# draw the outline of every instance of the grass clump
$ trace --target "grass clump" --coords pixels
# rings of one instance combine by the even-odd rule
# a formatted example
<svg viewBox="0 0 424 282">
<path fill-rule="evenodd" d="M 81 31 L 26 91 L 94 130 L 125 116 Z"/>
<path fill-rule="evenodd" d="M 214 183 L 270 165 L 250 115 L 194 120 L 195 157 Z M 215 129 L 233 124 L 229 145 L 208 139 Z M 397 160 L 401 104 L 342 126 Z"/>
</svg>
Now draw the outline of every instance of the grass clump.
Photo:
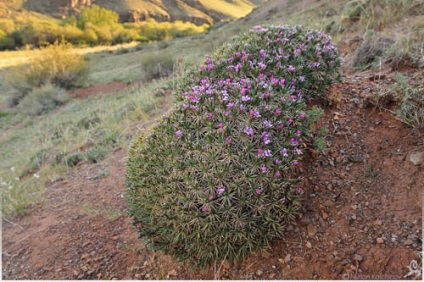
<svg viewBox="0 0 424 282">
<path fill-rule="evenodd" d="M 87 160 L 92 163 L 97 163 L 106 158 L 108 154 L 108 150 L 105 147 L 101 146 L 97 146 L 92 148 L 91 148 L 87 151 L 86 156 L 87 156 Z"/>
<path fill-rule="evenodd" d="M 317 31 L 307 31 L 300 27 L 280 26 L 258 26 L 219 50 L 197 69 L 188 72 L 182 80 L 177 96 L 178 104 L 175 110 L 165 118 L 149 133 L 138 138 L 132 146 L 128 163 L 126 182 L 128 206 L 139 234 L 154 247 L 183 260 L 190 259 L 204 266 L 217 259 L 233 260 L 247 255 L 252 251 L 267 246 L 272 239 L 282 237 L 288 221 L 293 218 L 299 207 L 299 198 L 303 190 L 297 184 L 299 180 L 294 170 L 300 163 L 304 149 L 302 144 L 309 135 L 308 129 L 309 123 L 307 104 L 311 99 L 321 99 L 326 88 L 339 78 L 340 60 L 336 49 L 327 35 Z"/>
<path fill-rule="evenodd" d="M 66 91 L 60 88 L 49 83 L 33 90 L 29 94 L 25 96 L 19 104 L 19 110 L 25 115 L 36 116 L 50 111 L 57 107 L 62 105 L 66 103 L 70 98 Z"/>
<path fill-rule="evenodd" d="M 83 153 L 78 151 L 78 152 L 68 154 L 68 155 L 63 156 L 62 160 L 62 164 L 68 167 L 73 167 L 80 163 L 81 162 L 85 160 L 84 155 Z"/>
<path fill-rule="evenodd" d="M 420 87 L 414 88 L 410 87 L 405 77 L 402 74 L 398 73 L 395 76 L 398 85 L 396 91 L 400 92 L 401 100 L 400 108 L 397 114 L 399 118 L 412 127 L 416 127 L 423 128 L 424 126 L 424 87 Z"/>
<path fill-rule="evenodd" d="M 174 57 L 170 54 L 165 54 L 157 53 L 143 59 L 141 64 L 142 72 L 142 79 L 147 82 L 154 79 L 158 79 L 170 76 L 174 71 L 175 65 L 175 61 Z"/>
</svg>

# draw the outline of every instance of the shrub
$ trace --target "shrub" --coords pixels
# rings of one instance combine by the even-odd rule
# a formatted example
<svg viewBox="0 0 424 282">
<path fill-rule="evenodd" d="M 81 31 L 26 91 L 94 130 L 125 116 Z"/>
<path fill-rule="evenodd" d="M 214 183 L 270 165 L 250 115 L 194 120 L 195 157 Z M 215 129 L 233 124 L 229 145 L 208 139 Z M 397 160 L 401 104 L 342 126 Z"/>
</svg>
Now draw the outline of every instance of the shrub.
<svg viewBox="0 0 424 282">
<path fill-rule="evenodd" d="M 47 84 L 39 88 L 36 88 L 23 98 L 19 105 L 19 108 L 22 113 L 33 116 L 39 115 L 47 112 L 52 110 L 58 106 L 65 104 L 70 98 L 66 91 L 58 87 L 51 84 Z"/>
<path fill-rule="evenodd" d="M 106 148 L 102 146 L 98 146 L 96 147 L 90 148 L 87 152 L 87 160 L 92 163 L 97 163 L 102 160 L 107 156 L 108 152 Z"/>
<path fill-rule="evenodd" d="M 424 128 L 424 87 L 420 87 L 416 88 L 410 87 L 405 77 L 402 74 L 398 73 L 395 76 L 398 85 L 396 90 L 401 94 L 401 104 L 397 114 L 399 118 L 412 127 Z"/>
<path fill-rule="evenodd" d="M 155 54 L 143 59 L 142 64 L 142 76 L 144 81 L 150 81 L 154 79 L 158 79 L 169 76 L 173 73 L 174 70 L 175 60 L 173 56 L 169 54 L 163 54 L 157 53 Z"/>
<path fill-rule="evenodd" d="M 15 90 L 14 99 L 18 101 L 34 89 L 41 87 L 50 83 L 63 88 L 70 88 L 82 83 L 86 77 L 87 63 L 81 55 L 73 53 L 71 45 L 65 42 L 56 42 L 53 44 L 43 49 L 41 54 L 30 61 L 29 65 L 23 65 L 15 68 L 5 75 L 5 84 Z"/>
<path fill-rule="evenodd" d="M 64 156 L 61 158 L 62 164 L 69 167 L 73 167 L 77 165 L 79 163 L 83 161 L 84 161 L 84 157 L 83 153 L 79 152 L 75 152 Z"/>
<path fill-rule="evenodd" d="M 248 254 L 253 250 L 265 247 L 272 239 L 282 237 L 287 223 L 297 211 L 302 188 L 297 186 L 298 180 L 294 169 L 300 162 L 303 150 L 303 142 L 308 135 L 307 100 L 321 98 L 325 89 L 338 79 L 340 62 L 337 51 L 327 35 L 316 31 L 305 31 L 300 27 L 278 26 L 263 27 L 258 26 L 206 59 L 206 63 L 198 69 L 188 72 L 182 80 L 177 96 L 178 106 L 149 133 L 137 139 L 131 147 L 128 160 L 126 181 L 129 212 L 141 237 L 154 247 L 183 260 L 189 258 L 203 266 L 216 259 L 233 260 Z"/>
</svg>

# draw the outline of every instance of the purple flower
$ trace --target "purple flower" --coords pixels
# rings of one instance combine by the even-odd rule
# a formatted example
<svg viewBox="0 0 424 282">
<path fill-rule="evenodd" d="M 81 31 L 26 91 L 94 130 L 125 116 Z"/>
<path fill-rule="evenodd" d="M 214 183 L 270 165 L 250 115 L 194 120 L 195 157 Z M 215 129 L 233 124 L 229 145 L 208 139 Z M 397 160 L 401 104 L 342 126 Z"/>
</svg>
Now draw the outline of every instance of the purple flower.
<svg viewBox="0 0 424 282">
<path fill-rule="evenodd" d="M 266 65 L 262 63 L 258 63 L 258 65 L 261 71 L 262 70 L 266 68 Z"/>
<path fill-rule="evenodd" d="M 213 200 L 214 198 L 213 194 L 212 196 L 211 194 L 209 197 L 210 200 Z"/>
<path fill-rule="evenodd" d="M 246 102 L 251 100 L 251 97 L 247 96 L 243 96 L 241 97 L 243 102 Z"/>
<path fill-rule="evenodd" d="M 258 155 L 260 155 L 260 157 L 263 153 L 264 152 L 263 149 L 259 148 L 258 151 Z"/>
<path fill-rule="evenodd" d="M 305 118 L 306 114 L 305 116 L 305 112 L 304 114 L 303 112 L 299 114 L 299 118 L 301 119 Z"/>
<path fill-rule="evenodd" d="M 320 63 L 318 62 L 314 62 L 313 64 L 313 68 L 314 67 L 318 68 L 320 65 Z"/>
<path fill-rule="evenodd" d="M 141 228 L 141 223 L 137 223 L 136 226 L 137 228 Z"/>
<path fill-rule="evenodd" d="M 222 195 L 220 194 L 224 193 L 225 189 L 225 187 L 220 187 L 222 188 L 218 188 L 217 191 L 218 195 Z"/>
<path fill-rule="evenodd" d="M 218 127 L 221 129 L 224 127 L 222 123 L 219 123 Z"/>
<path fill-rule="evenodd" d="M 186 109 L 190 106 L 189 105 L 184 103 L 183 106 L 184 109 Z"/>
<path fill-rule="evenodd" d="M 296 147 L 295 152 L 297 155 L 301 155 L 302 153 L 303 152 L 299 149 L 297 148 Z"/>
<path fill-rule="evenodd" d="M 275 162 L 276 165 L 278 165 L 282 163 L 279 159 L 276 159 Z"/>
<path fill-rule="evenodd" d="M 265 127 L 269 128 L 272 127 L 272 123 L 269 121 L 265 121 L 262 123 L 266 126 Z"/>
<path fill-rule="evenodd" d="M 177 137 L 181 137 L 183 133 L 181 130 L 177 130 L 179 131 L 175 131 L 177 132 L 175 133 Z"/>
<path fill-rule="evenodd" d="M 296 166 L 300 163 L 296 160 L 292 162 L 293 167 L 294 166 Z"/>
<path fill-rule="evenodd" d="M 262 193 L 262 189 L 258 189 L 255 191 L 257 195 L 260 195 Z"/>
<path fill-rule="evenodd" d="M 275 109 L 275 114 L 278 115 L 282 112 L 280 111 L 282 110 L 278 109 L 276 111 Z"/>
<path fill-rule="evenodd" d="M 261 54 L 259 55 L 263 58 L 266 58 L 267 54 L 266 56 L 266 53 L 264 49 L 261 49 L 259 53 Z"/>
<path fill-rule="evenodd" d="M 301 51 L 300 49 L 296 49 L 295 51 L 296 55 L 300 55 Z"/>
<path fill-rule="evenodd" d="M 290 145 L 295 146 L 296 146 L 300 143 L 299 142 L 297 139 L 293 138 L 291 138 L 290 141 Z"/>
<path fill-rule="evenodd" d="M 297 130 L 295 134 L 297 135 L 295 136 L 300 136 L 301 135 L 301 131 L 299 130 Z"/>
<path fill-rule="evenodd" d="M 230 137 L 226 137 L 225 142 L 227 143 L 231 143 L 231 138 Z"/>
<path fill-rule="evenodd" d="M 213 118 L 213 114 L 211 113 L 209 113 L 209 119 L 212 119 Z"/>
<path fill-rule="evenodd" d="M 303 76 L 299 76 L 299 80 L 300 82 L 304 82 L 305 81 L 305 77 Z"/>
<path fill-rule="evenodd" d="M 234 103 L 230 103 L 226 105 L 228 106 L 227 107 L 230 109 L 232 109 L 234 107 Z"/>
<path fill-rule="evenodd" d="M 248 127 L 247 126 L 244 130 L 244 133 L 252 137 L 254 136 L 254 132 L 252 128 Z"/>
<path fill-rule="evenodd" d="M 275 174 L 275 177 L 279 178 L 280 176 L 281 178 L 281 174 L 278 170 Z"/>
<path fill-rule="evenodd" d="M 292 72 L 293 71 L 295 71 L 295 68 L 291 65 L 289 65 L 288 68 L 288 70 Z"/>
<path fill-rule="evenodd" d="M 262 173 L 266 173 L 267 172 L 267 168 L 263 165 L 261 168 L 261 171 Z"/>
<path fill-rule="evenodd" d="M 239 110 L 244 110 L 247 108 L 242 104 L 240 104 L 239 108 L 241 109 Z"/>
<path fill-rule="evenodd" d="M 288 157 L 289 156 L 287 152 L 287 150 L 288 149 L 284 148 L 283 149 L 281 152 L 281 153 L 283 156 L 284 157 Z"/>
<path fill-rule="evenodd" d="M 272 155 L 270 150 L 266 150 L 265 149 L 264 154 L 266 157 L 271 157 Z"/>
<path fill-rule="evenodd" d="M 249 116 L 257 117 L 261 117 L 260 113 L 257 111 L 250 110 L 249 114 L 251 115 Z"/>
<path fill-rule="evenodd" d="M 300 187 L 296 189 L 296 193 L 299 194 L 301 194 L 303 192 L 302 187 L 301 189 Z"/>
<path fill-rule="evenodd" d="M 208 212 L 209 210 L 210 209 L 206 206 L 203 206 L 202 211 L 204 212 Z"/>
</svg>

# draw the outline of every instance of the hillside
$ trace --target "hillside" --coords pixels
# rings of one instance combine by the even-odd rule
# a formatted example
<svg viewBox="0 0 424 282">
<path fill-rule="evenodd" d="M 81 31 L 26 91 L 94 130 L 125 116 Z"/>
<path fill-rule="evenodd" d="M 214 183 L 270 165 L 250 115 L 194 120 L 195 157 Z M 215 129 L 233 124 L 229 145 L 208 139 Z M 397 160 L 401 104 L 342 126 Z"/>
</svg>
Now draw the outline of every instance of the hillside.
<svg viewBox="0 0 424 282">
<path fill-rule="evenodd" d="M 179 20 L 192 22 L 198 25 L 206 23 L 211 24 L 225 20 L 239 18 L 246 15 L 255 7 L 264 1 L 233 0 L 235 1 L 221 0 L 214 1 L 202 0 L 101 0 L 24 0 L 22 3 L 22 8 L 27 10 L 59 17 L 62 15 L 77 14 L 81 8 L 95 4 L 100 6 L 117 12 L 120 16 L 120 22 L 136 22 L 145 20 L 149 18 L 153 18 L 157 21 L 174 21 Z"/>
</svg>

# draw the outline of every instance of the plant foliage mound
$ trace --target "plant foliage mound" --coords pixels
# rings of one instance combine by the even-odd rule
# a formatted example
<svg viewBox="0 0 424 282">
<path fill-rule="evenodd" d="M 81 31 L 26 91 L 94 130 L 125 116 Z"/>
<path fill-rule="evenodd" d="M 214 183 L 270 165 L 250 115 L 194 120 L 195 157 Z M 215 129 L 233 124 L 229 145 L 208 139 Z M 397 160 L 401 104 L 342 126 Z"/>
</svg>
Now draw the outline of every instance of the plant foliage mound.
<svg viewBox="0 0 424 282">
<path fill-rule="evenodd" d="M 219 50 L 198 69 L 190 71 L 183 79 L 177 97 L 178 103 L 174 111 L 160 122 L 152 131 L 138 139 L 131 148 L 126 180 L 129 208 L 140 237 L 144 238 L 154 247 L 183 260 L 189 258 L 201 265 L 220 259 L 233 260 L 248 254 L 253 250 L 265 247 L 271 240 L 282 236 L 287 223 L 298 209 L 302 188 L 297 185 L 298 181 L 294 169 L 300 162 L 304 149 L 303 141 L 308 135 L 307 128 L 312 116 L 307 110 L 307 101 L 321 97 L 325 89 L 339 79 L 340 58 L 329 36 L 317 31 L 306 31 L 301 27 L 279 26 L 258 26 Z"/>
</svg>

